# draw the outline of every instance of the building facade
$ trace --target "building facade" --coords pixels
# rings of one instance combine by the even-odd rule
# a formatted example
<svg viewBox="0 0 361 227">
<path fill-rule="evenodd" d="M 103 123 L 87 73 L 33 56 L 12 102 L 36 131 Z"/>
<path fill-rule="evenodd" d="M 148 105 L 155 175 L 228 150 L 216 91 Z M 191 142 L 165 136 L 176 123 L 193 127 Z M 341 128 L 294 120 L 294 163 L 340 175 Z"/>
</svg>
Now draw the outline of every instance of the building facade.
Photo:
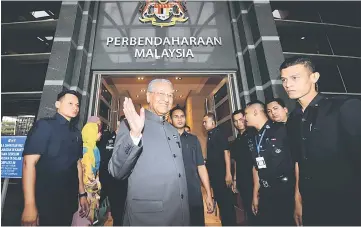
<svg viewBox="0 0 361 227">
<path fill-rule="evenodd" d="M 65 1 L 63 2 L 3 2 L 2 11 L 2 121 L 10 118 L 9 122 L 28 116 L 27 121 L 53 115 L 56 111 L 54 104 L 57 94 L 64 89 L 75 89 L 82 95 L 79 121 L 82 126 L 87 116 L 96 112 L 106 120 L 116 119 L 109 111 L 111 106 L 118 105 L 109 94 L 104 86 L 97 82 L 101 73 L 128 72 L 160 73 L 175 72 L 229 73 L 235 76 L 233 87 L 235 99 L 239 100 L 237 108 L 244 107 L 247 102 L 257 99 L 264 101 L 273 97 L 282 97 L 290 108 L 292 104 L 283 89 L 280 79 L 279 65 L 287 58 L 298 55 L 309 57 L 315 61 L 317 69 L 320 73 L 319 90 L 325 93 L 361 96 L 361 25 L 360 2 L 327 2 L 243 1 L 187 1 L 179 5 L 169 5 L 165 7 L 162 1 L 153 1 L 154 5 L 147 5 L 145 1 L 121 1 L 117 2 L 95 1 Z M 13 134 L 20 135 L 26 134 L 26 128 L 23 127 Z M 156 10 L 160 16 L 156 20 L 149 15 Z M 5 128 L 5 134 L 13 132 L 10 126 Z M 170 7 L 176 16 L 174 20 L 170 17 Z M 159 25 L 165 21 L 173 25 Z M 10 214 L 7 224 L 12 224 Z M 163 15 L 167 20 L 159 20 Z M 175 3 L 170 0 L 167 4 Z"/>
</svg>

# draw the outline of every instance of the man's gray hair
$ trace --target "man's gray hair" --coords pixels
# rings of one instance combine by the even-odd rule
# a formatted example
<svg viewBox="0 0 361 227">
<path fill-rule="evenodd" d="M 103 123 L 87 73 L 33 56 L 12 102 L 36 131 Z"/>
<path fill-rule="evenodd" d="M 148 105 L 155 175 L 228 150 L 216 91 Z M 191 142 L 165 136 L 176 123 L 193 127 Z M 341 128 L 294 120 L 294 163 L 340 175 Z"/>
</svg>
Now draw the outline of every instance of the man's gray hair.
<svg viewBox="0 0 361 227">
<path fill-rule="evenodd" d="M 166 83 L 170 84 L 173 89 L 173 85 L 169 80 L 165 79 L 153 79 L 148 85 L 147 92 L 153 92 L 154 90 L 154 84 L 159 83 Z"/>
</svg>

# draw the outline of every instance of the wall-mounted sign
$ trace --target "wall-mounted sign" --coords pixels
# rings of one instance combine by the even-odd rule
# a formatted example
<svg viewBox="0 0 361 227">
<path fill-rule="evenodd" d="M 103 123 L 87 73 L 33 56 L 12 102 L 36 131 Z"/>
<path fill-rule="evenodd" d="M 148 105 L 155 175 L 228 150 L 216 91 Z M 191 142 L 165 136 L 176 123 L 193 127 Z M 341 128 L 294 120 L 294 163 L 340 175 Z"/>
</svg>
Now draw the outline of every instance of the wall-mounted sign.
<svg viewBox="0 0 361 227">
<path fill-rule="evenodd" d="M 22 176 L 22 169 L 23 161 L 22 154 L 24 149 L 24 145 L 27 137 L 25 136 L 2 136 L 1 139 L 1 178 L 21 178 Z"/>
<path fill-rule="evenodd" d="M 190 48 L 200 46 L 222 46 L 222 41 L 221 37 L 209 37 L 205 38 L 201 37 L 107 37 L 106 45 L 122 46 L 131 47 L 135 47 L 134 57 L 137 58 L 149 58 L 149 57 L 158 59 L 161 58 L 194 58 L 193 50 Z M 148 47 L 148 49 L 144 48 L 137 48 L 140 47 Z M 169 48 L 174 46 L 179 48 Z M 164 47 L 159 49 L 158 46 Z"/>
<path fill-rule="evenodd" d="M 161 26 L 159 27 L 168 26 L 172 26 L 179 22 L 185 22 L 189 19 L 186 15 L 186 11 L 185 3 L 180 0 L 171 1 L 165 0 L 147 0 L 146 2 L 142 2 L 139 10 L 141 15 L 139 18 L 140 21 L 144 23 L 151 22 L 155 26 Z"/>
</svg>

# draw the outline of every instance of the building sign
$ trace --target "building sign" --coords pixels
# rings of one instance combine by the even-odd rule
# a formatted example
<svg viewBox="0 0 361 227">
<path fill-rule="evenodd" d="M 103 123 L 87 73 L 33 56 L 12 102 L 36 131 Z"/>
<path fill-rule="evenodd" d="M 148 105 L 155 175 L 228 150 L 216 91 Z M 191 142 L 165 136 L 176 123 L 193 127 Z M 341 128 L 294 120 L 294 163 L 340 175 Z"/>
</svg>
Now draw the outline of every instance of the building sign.
<svg viewBox="0 0 361 227">
<path fill-rule="evenodd" d="M 209 37 L 205 38 L 201 37 L 107 37 L 106 45 L 109 47 L 109 45 L 119 46 L 126 47 L 135 47 L 134 58 L 155 58 L 157 59 L 162 58 L 194 58 L 193 50 L 190 48 L 200 46 L 222 46 L 222 41 L 221 37 Z M 157 47 L 161 46 L 164 48 L 148 48 L 151 47 Z M 179 48 L 166 48 L 168 47 L 172 47 L 175 46 Z"/>
<path fill-rule="evenodd" d="M 26 140 L 26 136 L 2 136 L 1 139 L 1 177 L 4 178 L 21 178 L 22 176 L 22 169 L 23 161 L 22 154 L 24 149 L 24 145 Z"/>
<path fill-rule="evenodd" d="M 185 3 L 180 0 L 171 1 L 165 0 L 147 0 L 146 2 L 142 2 L 139 10 L 141 15 L 139 18 L 140 21 L 144 23 L 151 22 L 155 26 L 161 26 L 159 27 L 168 26 L 172 26 L 179 22 L 185 22 L 189 19 L 186 15 L 186 10 Z"/>
</svg>

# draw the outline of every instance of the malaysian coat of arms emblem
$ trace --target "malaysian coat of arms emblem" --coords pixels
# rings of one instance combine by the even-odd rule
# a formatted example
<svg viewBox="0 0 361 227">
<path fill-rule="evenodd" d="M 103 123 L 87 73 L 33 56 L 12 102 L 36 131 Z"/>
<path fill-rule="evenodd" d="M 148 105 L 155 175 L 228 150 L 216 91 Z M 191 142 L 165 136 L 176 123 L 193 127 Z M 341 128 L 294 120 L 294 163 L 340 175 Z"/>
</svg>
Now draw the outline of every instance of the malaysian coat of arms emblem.
<svg viewBox="0 0 361 227">
<path fill-rule="evenodd" d="M 141 15 L 139 18 L 140 22 L 146 23 L 151 22 L 153 26 L 158 26 L 162 27 L 171 26 L 175 25 L 178 21 L 182 23 L 187 21 L 188 17 L 186 15 L 186 11 L 185 2 L 180 0 L 168 1 L 170 0 L 148 0 L 140 4 L 139 10 Z"/>
</svg>

